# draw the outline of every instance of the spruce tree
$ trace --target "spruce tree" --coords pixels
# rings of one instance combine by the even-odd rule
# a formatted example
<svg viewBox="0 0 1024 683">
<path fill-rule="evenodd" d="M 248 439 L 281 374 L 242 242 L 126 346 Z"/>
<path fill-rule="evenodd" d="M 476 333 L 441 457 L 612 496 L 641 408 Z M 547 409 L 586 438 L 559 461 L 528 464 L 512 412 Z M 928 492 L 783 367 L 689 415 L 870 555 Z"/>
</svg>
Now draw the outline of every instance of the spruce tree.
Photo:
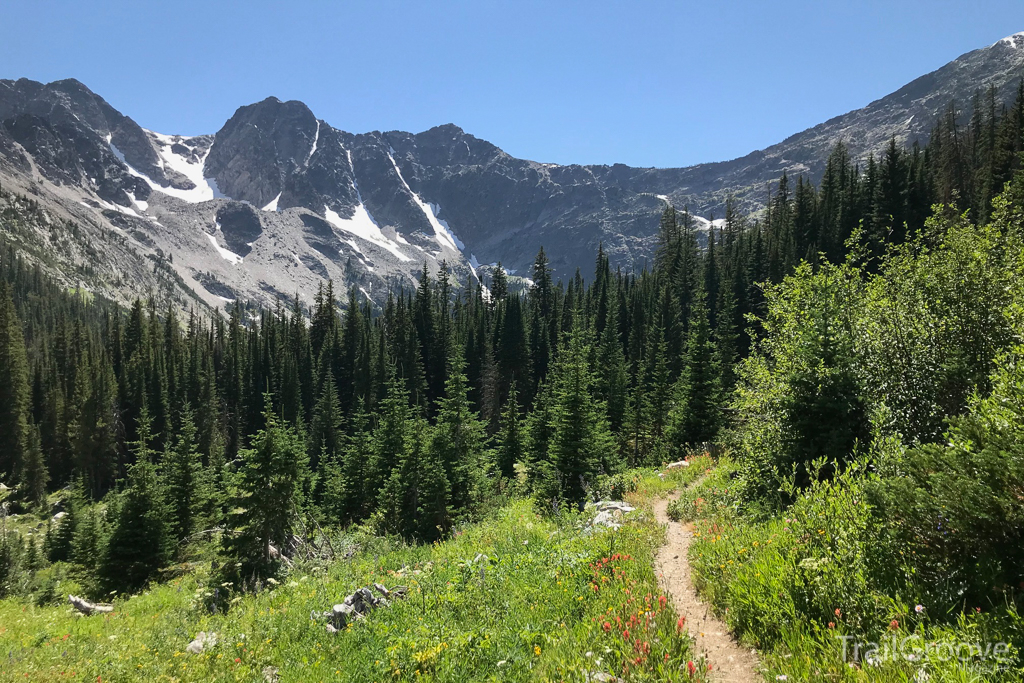
<svg viewBox="0 0 1024 683">
<path fill-rule="evenodd" d="M 496 462 L 498 470 L 503 477 L 510 478 L 515 476 L 514 465 L 523 461 L 525 448 L 523 431 L 517 392 L 514 382 L 510 388 L 508 399 L 501 417 L 501 426 L 496 438 L 497 442 Z"/>
<path fill-rule="evenodd" d="M 0 279 L 0 480 L 4 480 L 10 485 L 18 485 L 25 460 L 28 441 L 28 412 L 30 395 L 28 381 L 28 371 L 23 332 L 14 304 L 9 286 L 5 280 Z"/>
<path fill-rule="evenodd" d="M 581 326 L 576 326 L 554 370 L 551 412 L 552 424 L 546 464 L 540 495 L 543 501 L 559 500 L 582 509 L 589 488 L 594 485 L 597 474 L 613 469 L 615 461 L 614 444 L 607 420 L 605 405 L 593 394 L 594 378 L 589 362 L 590 350 L 584 339 L 585 333 Z"/>
<path fill-rule="evenodd" d="M 150 437 L 150 419 L 145 408 L 139 416 L 138 440 L 134 445 L 135 463 L 129 469 L 127 486 L 121 497 L 111 530 L 98 562 L 97 574 L 104 591 L 133 592 L 143 588 L 170 559 L 173 539 L 167 517 L 162 488 L 147 443 Z"/>
<path fill-rule="evenodd" d="M 293 428 L 281 422 L 273 410 L 270 395 L 265 395 L 264 426 L 253 438 L 253 447 L 239 453 L 242 461 L 235 512 L 230 520 L 231 533 L 224 536 L 223 551 L 230 563 L 226 572 L 244 585 L 273 576 L 279 572 L 297 516 L 302 477 L 305 466 L 305 449 Z"/>
<path fill-rule="evenodd" d="M 678 456 L 686 445 L 712 441 L 717 436 L 720 426 L 720 375 L 716 357 L 716 349 L 712 340 L 703 291 L 698 291 L 690 323 L 685 369 L 676 386 L 674 404 L 669 419 L 668 441 L 674 456 Z"/>
</svg>

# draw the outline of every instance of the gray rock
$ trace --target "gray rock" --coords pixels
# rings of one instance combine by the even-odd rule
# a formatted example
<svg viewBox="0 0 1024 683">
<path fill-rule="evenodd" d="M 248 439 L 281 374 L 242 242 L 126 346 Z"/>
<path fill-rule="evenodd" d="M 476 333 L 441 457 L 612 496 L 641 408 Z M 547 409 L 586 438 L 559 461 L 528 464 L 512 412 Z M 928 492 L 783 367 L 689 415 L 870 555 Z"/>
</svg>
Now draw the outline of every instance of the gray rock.
<svg viewBox="0 0 1024 683">
<path fill-rule="evenodd" d="M 217 644 L 218 638 L 217 634 L 213 632 L 209 633 L 203 632 L 199 632 L 195 638 L 186 647 L 186 652 L 193 654 L 200 654 L 206 650 L 212 648 Z"/>
</svg>

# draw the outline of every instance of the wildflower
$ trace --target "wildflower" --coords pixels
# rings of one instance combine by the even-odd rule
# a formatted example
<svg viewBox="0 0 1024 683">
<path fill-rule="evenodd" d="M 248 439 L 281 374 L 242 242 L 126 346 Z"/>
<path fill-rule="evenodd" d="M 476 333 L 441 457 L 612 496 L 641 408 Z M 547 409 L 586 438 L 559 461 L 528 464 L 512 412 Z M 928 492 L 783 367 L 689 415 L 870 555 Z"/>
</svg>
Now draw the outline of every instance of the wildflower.
<svg viewBox="0 0 1024 683">
<path fill-rule="evenodd" d="M 236 657 L 234 660 L 235 663 L 238 664 L 241 662 L 240 658 Z"/>
<path fill-rule="evenodd" d="M 838 608 L 837 607 L 834 611 L 836 617 L 841 617 L 841 610 Z"/>
<path fill-rule="evenodd" d="M 788 680 L 788 676 L 784 674 L 779 674 L 781 675 L 777 675 L 775 680 L 781 681 L 785 681 Z"/>
<path fill-rule="evenodd" d="M 891 630 L 896 630 L 899 628 L 899 624 L 897 620 L 895 620 L 895 619 L 891 621 L 889 626 Z"/>
<path fill-rule="evenodd" d="M 604 621 L 603 628 L 605 632 L 609 632 L 611 629 L 611 625 L 608 621 Z"/>
<path fill-rule="evenodd" d="M 696 672 L 696 666 L 692 660 L 687 662 L 687 667 L 690 677 L 694 676 Z"/>
<path fill-rule="evenodd" d="M 681 616 L 677 621 L 677 630 L 682 631 L 684 627 L 685 621 L 685 616 Z"/>
<path fill-rule="evenodd" d="M 915 612 L 918 614 L 923 614 L 925 610 L 924 606 L 920 604 L 917 604 L 915 608 Z"/>
<path fill-rule="evenodd" d="M 828 622 L 828 627 L 830 630 L 835 628 L 835 626 L 834 622 L 830 622 L 832 621 Z"/>
<path fill-rule="evenodd" d="M 534 647 L 534 652 L 535 656 L 540 656 L 541 652 L 541 650 L 540 646 L 535 644 Z"/>
</svg>

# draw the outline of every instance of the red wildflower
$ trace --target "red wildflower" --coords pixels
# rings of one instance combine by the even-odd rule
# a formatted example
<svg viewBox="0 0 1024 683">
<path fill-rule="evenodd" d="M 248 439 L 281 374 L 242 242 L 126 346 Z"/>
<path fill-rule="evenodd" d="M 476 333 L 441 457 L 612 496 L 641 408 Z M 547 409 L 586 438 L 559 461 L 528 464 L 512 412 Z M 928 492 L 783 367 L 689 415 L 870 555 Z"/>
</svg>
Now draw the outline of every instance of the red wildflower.
<svg viewBox="0 0 1024 683">
<path fill-rule="evenodd" d="M 891 630 L 897 630 L 899 627 L 898 621 L 894 619 L 894 620 L 891 621 L 889 626 Z"/>
<path fill-rule="evenodd" d="M 834 629 L 835 627 L 835 626 L 834 622 L 830 622 L 832 621 L 828 622 L 828 628 L 830 629 Z"/>
<path fill-rule="evenodd" d="M 609 632 L 611 628 L 611 624 L 609 622 L 605 621 L 603 625 L 603 628 L 605 632 Z"/>
<path fill-rule="evenodd" d="M 836 608 L 834 612 L 836 617 L 841 617 L 841 610 L 838 608 Z"/>
<path fill-rule="evenodd" d="M 240 663 L 241 659 L 236 657 L 234 660 L 234 661 L 236 664 Z"/>
<path fill-rule="evenodd" d="M 677 630 L 682 631 L 684 627 L 685 621 L 685 616 L 681 616 L 677 621 Z"/>
<path fill-rule="evenodd" d="M 692 660 L 687 662 L 687 667 L 689 674 L 691 677 L 695 675 L 696 671 L 696 666 Z"/>
</svg>

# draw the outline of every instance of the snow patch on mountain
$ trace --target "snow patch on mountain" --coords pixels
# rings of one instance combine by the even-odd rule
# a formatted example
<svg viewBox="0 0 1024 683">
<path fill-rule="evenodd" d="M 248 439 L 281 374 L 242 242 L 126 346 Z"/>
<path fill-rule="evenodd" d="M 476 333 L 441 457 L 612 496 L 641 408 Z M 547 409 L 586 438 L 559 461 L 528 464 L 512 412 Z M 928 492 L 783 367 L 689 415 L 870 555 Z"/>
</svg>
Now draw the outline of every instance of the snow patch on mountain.
<svg viewBox="0 0 1024 683">
<path fill-rule="evenodd" d="M 696 230 L 708 231 L 712 226 L 717 230 L 722 230 L 726 224 L 726 219 L 718 219 L 710 220 L 703 217 L 691 214 L 691 217 L 695 223 Z"/>
<path fill-rule="evenodd" d="M 376 222 L 361 202 L 354 209 L 353 216 L 347 219 L 343 218 L 335 211 L 324 205 L 325 219 L 340 230 L 348 233 L 381 247 L 396 256 L 400 261 L 407 262 L 412 260 L 399 249 L 396 243 L 384 236 Z"/>
<path fill-rule="evenodd" d="M 997 45 L 1001 43 L 1006 44 L 1014 48 L 1020 48 L 1024 47 L 1024 32 L 1020 32 L 1004 38 L 992 45 Z"/>
<path fill-rule="evenodd" d="M 459 252 L 464 249 L 465 245 L 454 233 L 446 221 L 439 219 L 440 207 L 435 204 L 425 202 L 417 193 L 413 192 L 403 176 L 393 156 L 394 150 L 389 145 L 389 152 L 388 156 L 397 175 L 405 188 L 420 207 L 434 231 L 436 240 L 442 248 L 447 247 Z"/>
<path fill-rule="evenodd" d="M 136 198 L 135 194 L 132 192 L 127 192 L 126 190 L 126 194 L 130 199 L 140 210 L 144 212 L 148 211 L 148 202 Z"/>
<path fill-rule="evenodd" d="M 219 189 L 214 178 L 204 178 L 203 170 L 209 150 L 197 161 L 185 157 L 171 149 L 175 143 L 186 144 L 187 138 L 146 131 L 153 136 L 158 157 L 158 162 L 161 168 L 175 171 L 186 177 L 195 186 L 189 190 L 163 186 L 155 182 L 148 176 L 128 164 L 123 153 L 112 142 L 108 134 L 107 141 L 112 152 L 131 174 L 146 181 L 154 191 L 158 191 L 190 203 L 196 203 L 227 197 Z"/>
<path fill-rule="evenodd" d="M 465 247 L 464 243 L 455 235 L 446 221 L 439 218 L 440 208 L 438 205 L 424 202 L 416 193 L 413 196 L 423 211 L 428 221 L 434 229 L 436 239 L 442 247 L 449 247 L 457 251 L 462 251 Z"/>
<path fill-rule="evenodd" d="M 220 246 L 216 239 L 215 235 L 206 233 L 207 237 L 220 256 L 225 260 L 234 265 L 238 265 L 243 263 L 243 257 L 225 248 Z M 220 228 L 218 224 L 218 231 Z"/>
<path fill-rule="evenodd" d="M 274 212 L 278 211 L 278 203 L 280 199 L 282 193 L 279 193 L 275 198 L 260 210 Z"/>
<path fill-rule="evenodd" d="M 316 122 L 317 126 L 313 143 L 304 165 L 308 165 L 311 159 L 317 148 L 320 131 L 320 121 L 318 118 Z"/>
</svg>

